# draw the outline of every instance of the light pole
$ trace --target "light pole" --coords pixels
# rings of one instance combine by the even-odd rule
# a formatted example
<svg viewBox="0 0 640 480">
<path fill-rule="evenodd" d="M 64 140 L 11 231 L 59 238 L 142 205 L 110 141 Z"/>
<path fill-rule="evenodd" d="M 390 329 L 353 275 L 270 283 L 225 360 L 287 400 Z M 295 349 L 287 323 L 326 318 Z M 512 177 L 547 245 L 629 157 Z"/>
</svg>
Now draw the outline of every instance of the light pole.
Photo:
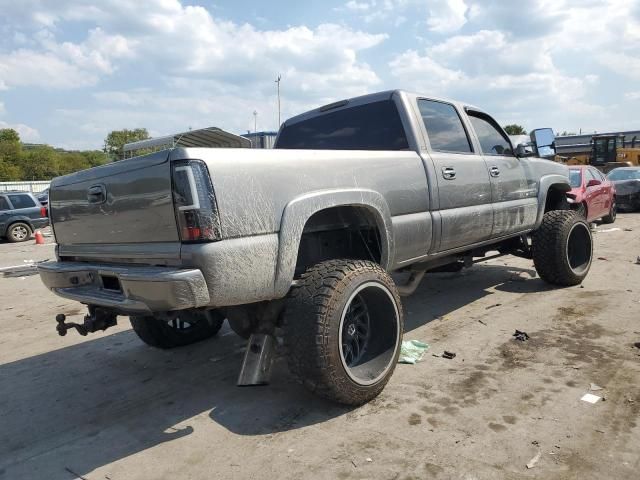
<svg viewBox="0 0 640 480">
<path fill-rule="evenodd" d="M 254 142 L 252 142 L 253 145 L 257 145 L 257 117 L 258 113 L 255 109 L 253 113 L 254 117 Z M 256 147 L 254 146 L 254 148 L 258 148 Z"/>
<path fill-rule="evenodd" d="M 277 85 L 277 90 L 278 110 L 278 129 L 280 128 L 281 122 L 281 112 L 280 93 L 280 89 L 281 75 L 279 74 L 275 82 Z"/>
</svg>

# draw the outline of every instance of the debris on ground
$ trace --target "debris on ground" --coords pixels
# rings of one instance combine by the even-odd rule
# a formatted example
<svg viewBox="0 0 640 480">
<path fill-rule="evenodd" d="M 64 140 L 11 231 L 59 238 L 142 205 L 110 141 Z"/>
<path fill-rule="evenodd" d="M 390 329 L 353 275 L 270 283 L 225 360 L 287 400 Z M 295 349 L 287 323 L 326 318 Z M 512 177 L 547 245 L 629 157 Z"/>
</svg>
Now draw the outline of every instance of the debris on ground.
<svg viewBox="0 0 640 480">
<path fill-rule="evenodd" d="M 374 461 L 370 458 L 366 458 L 366 462 L 371 462 Z"/>
<path fill-rule="evenodd" d="M 487 326 L 487 323 L 482 320 L 479 319 L 478 322 L 486 326 Z"/>
<path fill-rule="evenodd" d="M 488 310 L 492 308 L 498 307 L 502 305 L 501 303 L 498 303 L 491 305 L 487 307 L 486 306 L 486 310 Z"/>
<path fill-rule="evenodd" d="M 512 335 L 516 340 L 521 341 L 527 341 L 530 337 L 526 332 L 522 331 L 520 331 L 516 329 L 514 334 Z"/>
<path fill-rule="evenodd" d="M 601 397 L 589 393 L 585 393 L 581 398 L 581 400 L 589 403 L 594 404 L 598 402 L 601 398 Z"/>
<path fill-rule="evenodd" d="M 399 363 L 414 364 L 422 359 L 425 353 L 428 349 L 429 345 L 423 342 L 416 340 L 411 340 L 402 342 L 400 356 L 398 360 Z"/>
<path fill-rule="evenodd" d="M 640 342 L 635 342 L 634 344 L 634 348 L 635 347 L 639 349 L 640 349 Z"/>
<path fill-rule="evenodd" d="M 539 451 L 526 465 L 527 469 L 531 469 L 534 468 L 538 461 L 540 460 L 541 456 L 541 451 Z"/>
<path fill-rule="evenodd" d="M 640 256 L 638 256 L 636 260 L 636 264 L 639 264 L 640 266 Z"/>
<path fill-rule="evenodd" d="M 598 233 L 608 233 L 616 231 L 621 231 L 621 228 L 615 227 L 606 229 L 598 230 L 594 230 Z"/>
<path fill-rule="evenodd" d="M 442 358 L 448 359 L 452 359 L 456 357 L 456 353 L 447 351 L 444 351 L 442 355 Z"/>
<path fill-rule="evenodd" d="M 603 390 L 603 387 L 601 387 L 593 383 L 590 383 L 589 391 L 598 391 Z"/>
<path fill-rule="evenodd" d="M 608 261 L 608 259 L 604 257 L 597 257 L 598 260 Z"/>
<path fill-rule="evenodd" d="M 629 228 L 624 228 L 623 230 L 627 232 L 630 232 L 634 230 L 630 228 Z"/>
</svg>

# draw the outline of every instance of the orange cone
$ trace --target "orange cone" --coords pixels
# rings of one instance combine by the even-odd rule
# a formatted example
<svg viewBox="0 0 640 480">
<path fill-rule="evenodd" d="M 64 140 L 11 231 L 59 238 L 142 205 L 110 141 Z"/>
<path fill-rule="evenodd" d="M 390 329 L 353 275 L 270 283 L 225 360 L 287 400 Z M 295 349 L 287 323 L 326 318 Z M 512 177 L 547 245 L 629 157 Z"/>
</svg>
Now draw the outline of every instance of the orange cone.
<svg viewBox="0 0 640 480">
<path fill-rule="evenodd" d="M 35 241 L 36 245 L 41 245 L 45 244 L 44 237 L 41 232 L 40 230 L 36 230 L 35 235 Z"/>
</svg>

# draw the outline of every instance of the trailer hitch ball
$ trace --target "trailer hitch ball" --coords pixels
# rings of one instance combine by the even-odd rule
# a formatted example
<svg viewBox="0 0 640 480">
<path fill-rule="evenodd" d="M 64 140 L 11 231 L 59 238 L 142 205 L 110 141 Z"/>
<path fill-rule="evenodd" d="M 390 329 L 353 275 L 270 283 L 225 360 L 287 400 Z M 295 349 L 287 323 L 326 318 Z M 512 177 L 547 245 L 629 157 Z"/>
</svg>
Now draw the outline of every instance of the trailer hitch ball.
<svg viewBox="0 0 640 480">
<path fill-rule="evenodd" d="M 65 314 L 60 314 L 56 315 L 56 320 L 57 324 L 56 329 L 60 336 L 65 336 L 68 330 L 75 328 L 80 335 L 85 336 L 89 333 L 93 333 L 99 330 L 103 331 L 112 326 L 117 325 L 117 315 L 114 311 L 107 309 L 93 306 L 89 306 L 89 313 L 85 316 L 82 324 L 71 322 L 67 323 Z"/>
</svg>

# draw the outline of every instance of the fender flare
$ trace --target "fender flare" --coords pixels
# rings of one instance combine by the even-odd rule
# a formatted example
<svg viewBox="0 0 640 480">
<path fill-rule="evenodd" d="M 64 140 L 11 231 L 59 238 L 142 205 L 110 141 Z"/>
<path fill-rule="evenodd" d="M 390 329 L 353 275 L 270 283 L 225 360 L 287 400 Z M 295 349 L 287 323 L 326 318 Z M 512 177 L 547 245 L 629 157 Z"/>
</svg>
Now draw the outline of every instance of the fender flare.
<svg viewBox="0 0 640 480">
<path fill-rule="evenodd" d="M 286 295 L 293 280 L 302 233 L 307 222 L 312 215 L 322 210 L 335 207 L 346 206 L 354 206 L 366 208 L 374 215 L 380 233 L 382 246 L 381 259 L 381 266 L 386 269 L 393 264 L 395 251 L 390 211 L 384 197 L 378 192 L 366 189 L 334 189 L 313 192 L 295 198 L 285 206 L 280 224 L 278 253 L 274 286 L 275 293 L 277 298 Z"/>
<path fill-rule="evenodd" d="M 541 225 L 544 214 L 548 192 L 552 187 L 560 189 L 562 191 L 567 192 L 571 190 L 569 180 L 566 176 L 558 174 L 549 174 L 551 175 L 546 175 L 540 178 L 538 194 L 538 208 L 535 226 L 534 228 L 537 228 Z"/>
</svg>

